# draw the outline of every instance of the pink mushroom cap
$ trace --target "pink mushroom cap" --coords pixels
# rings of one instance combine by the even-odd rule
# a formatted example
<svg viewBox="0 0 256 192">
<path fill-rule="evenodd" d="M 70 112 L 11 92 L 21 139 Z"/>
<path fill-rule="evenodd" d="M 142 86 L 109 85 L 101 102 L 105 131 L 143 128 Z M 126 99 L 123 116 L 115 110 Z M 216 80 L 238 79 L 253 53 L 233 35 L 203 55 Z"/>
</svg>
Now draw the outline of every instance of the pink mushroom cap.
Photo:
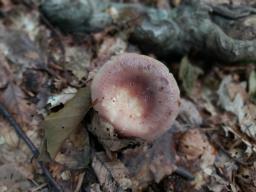
<svg viewBox="0 0 256 192">
<path fill-rule="evenodd" d="M 145 140 L 152 141 L 162 134 L 170 128 L 179 112 L 180 100 L 180 92 L 177 84 L 173 76 L 164 64 L 150 57 L 133 53 L 125 53 L 114 57 L 109 61 L 103 65 L 95 76 L 92 82 L 91 87 L 92 100 L 96 102 L 94 108 L 102 118 L 109 122 L 120 136 L 141 138 Z"/>
</svg>

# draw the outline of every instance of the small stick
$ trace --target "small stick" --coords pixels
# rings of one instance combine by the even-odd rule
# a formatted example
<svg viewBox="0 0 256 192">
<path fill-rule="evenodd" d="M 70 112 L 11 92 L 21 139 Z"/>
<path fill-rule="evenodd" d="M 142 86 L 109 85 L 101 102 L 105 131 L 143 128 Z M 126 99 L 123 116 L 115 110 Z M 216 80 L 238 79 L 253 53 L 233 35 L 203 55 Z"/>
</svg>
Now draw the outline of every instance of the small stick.
<svg viewBox="0 0 256 192">
<path fill-rule="evenodd" d="M 182 167 L 177 167 L 175 171 L 176 174 L 182 177 L 187 180 L 191 181 L 195 179 L 195 177 L 188 171 L 184 168 Z"/>
<path fill-rule="evenodd" d="M 49 182 L 54 189 L 54 191 L 59 192 L 63 192 L 63 189 L 59 185 L 54 179 L 49 171 L 45 165 L 45 163 L 41 161 L 38 161 L 39 164 L 44 174 L 47 178 Z"/>
<path fill-rule="evenodd" d="M 0 113 L 9 123 L 14 129 L 19 137 L 25 142 L 31 151 L 33 155 L 33 157 L 38 157 L 39 153 L 39 151 L 37 148 L 25 133 L 20 126 L 13 117 L 4 106 L 0 103 Z M 61 192 L 63 191 L 62 189 L 54 179 L 49 171 L 46 167 L 44 162 L 40 161 L 37 161 L 41 168 L 44 174 L 53 188 L 55 189 L 53 190 L 57 192 Z"/>
<path fill-rule="evenodd" d="M 39 153 L 38 149 L 36 147 L 32 142 L 21 128 L 14 118 L 12 116 L 2 104 L 0 102 L 0 112 L 2 115 L 9 123 L 14 129 L 19 137 L 25 142 L 31 151 L 34 157 L 38 157 Z"/>
<path fill-rule="evenodd" d="M 29 190 L 29 192 L 36 192 L 42 189 L 48 185 L 49 184 L 45 183 L 41 185 L 36 187 Z"/>
</svg>

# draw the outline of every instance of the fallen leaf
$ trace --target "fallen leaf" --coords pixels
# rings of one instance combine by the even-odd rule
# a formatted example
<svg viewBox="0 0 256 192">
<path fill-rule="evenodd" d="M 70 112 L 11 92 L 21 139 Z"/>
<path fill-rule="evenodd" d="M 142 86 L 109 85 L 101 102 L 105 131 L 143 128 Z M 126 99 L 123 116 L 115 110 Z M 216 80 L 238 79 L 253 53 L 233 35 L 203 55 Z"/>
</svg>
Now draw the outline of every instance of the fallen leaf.
<svg viewBox="0 0 256 192">
<path fill-rule="evenodd" d="M 195 175 L 195 180 L 191 182 L 195 189 L 200 189 L 207 182 L 207 178 L 213 173 L 214 169 L 213 164 L 214 164 L 217 152 L 215 148 L 210 144 L 206 136 L 201 132 L 199 128 L 192 128 L 194 129 L 189 129 L 179 137 L 179 141 L 178 146 L 179 156 L 181 159 L 182 165 Z"/>
<path fill-rule="evenodd" d="M 176 160 L 177 156 L 174 147 L 174 143 L 172 130 L 171 129 L 152 143 L 152 145 L 147 144 L 137 147 L 133 149 L 128 149 L 123 152 L 123 156 L 122 160 L 125 164 L 129 171 L 131 177 L 133 181 L 133 189 L 137 190 L 141 190 L 145 188 L 153 181 L 158 183 L 165 177 L 171 175 L 175 171 L 176 167 Z"/>
<path fill-rule="evenodd" d="M 92 165 L 93 168 L 102 187 L 103 187 L 103 191 L 123 191 L 127 189 L 132 188 L 132 182 L 128 177 L 128 171 L 121 161 L 117 160 L 112 160 L 108 159 L 106 155 L 104 153 L 100 152 L 99 153 L 95 153 L 93 158 Z"/>
<path fill-rule="evenodd" d="M 8 22 L 8 28 L 21 31 L 25 33 L 33 40 L 38 40 L 39 32 L 43 32 L 41 31 L 40 22 L 40 14 L 34 5 L 35 8 L 31 8 L 33 7 L 32 3 L 31 4 L 32 6 L 30 7 L 25 6 L 21 3 L 17 4 L 13 2 L 15 5 L 11 10 L 6 13 L 6 17 L 4 18 L 4 22 Z M 39 1 L 35 0 L 37 1 L 33 1 L 33 5 L 39 4 Z"/>
<path fill-rule="evenodd" d="M 32 176 L 31 170 L 29 170 L 29 167 L 26 168 L 16 164 L 5 164 L 0 166 L 0 173 L 1 171 L 0 178 L 0 187 L 6 186 L 5 187 L 7 192 L 8 191 L 12 192 L 21 191 L 29 191 L 29 189 L 33 186 L 29 180 L 29 179 L 33 179 Z"/>
<path fill-rule="evenodd" d="M 213 173 L 209 179 L 210 180 L 207 184 L 207 189 L 209 189 L 211 191 L 218 192 L 229 191 L 229 188 L 230 184 L 227 180 L 215 173 L 214 174 Z"/>
<path fill-rule="evenodd" d="M 232 82 L 232 77 L 228 76 L 223 79 L 223 80 L 220 85 L 218 92 L 220 105 L 223 108 L 227 111 L 231 112 L 236 115 L 239 123 L 240 129 L 241 131 L 247 135 L 255 140 L 256 138 L 256 125 L 255 118 L 251 112 L 245 100 L 246 96 L 244 96 L 245 92 L 245 87 L 243 84 L 239 84 L 235 86 Z M 256 110 L 256 106 L 254 106 L 255 111 Z M 234 97 L 234 99 L 231 98 Z"/>
<path fill-rule="evenodd" d="M 123 52 L 127 49 L 127 43 L 122 39 L 118 37 L 106 37 L 105 32 L 98 34 L 99 35 L 102 42 L 100 47 L 98 51 L 98 56 L 91 62 L 90 67 L 90 72 L 88 75 L 88 79 L 93 79 L 93 78 L 101 66 L 102 66 L 113 56 Z"/>
<path fill-rule="evenodd" d="M 138 139 L 132 138 L 134 139 L 124 138 L 119 138 L 112 125 L 108 122 L 102 118 L 96 113 L 95 113 L 92 120 L 92 124 L 89 128 L 89 131 L 97 137 L 98 141 L 102 144 L 106 151 L 106 152 L 113 151 L 117 151 L 131 144 L 131 145 L 134 144 L 138 143 Z"/>
<path fill-rule="evenodd" d="M 13 114 L 18 122 L 23 126 L 27 126 L 31 124 L 33 115 L 35 115 L 36 111 L 36 109 L 34 105 L 29 101 L 28 101 L 26 96 L 22 89 L 18 86 L 13 78 L 13 75 L 10 67 L 7 62 L 5 57 L 0 50 L 0 63 L 1 61 L 0 70 L 1 76 L 4 80 L 3 81 L 2 88 L 0 91 L 0 99 L 1 103 L 5 105 L 8 110 Z"/>
<path fill-rule="evenodd" d="M 239 170 L 237 177 L 237 182 L 240 186 L 243 192 L 255 192 L 256 190 L 256 165 L 254 162 L 253 166 L 249 167 L 241 167 Z"/>
<path fill-rule="evenodd" d="M 92 53 L 86 50 L 90 49 L 82 46 L 72 46 L 66 45 L 66 59 L 65 68 L 69 70 L 80 80 L 88 75 L 88 70 L 91 61 Z"/>
<path fill-rule="evenodd" d="M 255 71 L 251 71 L 249 78 L 249 94 L 251 98 L 255 103 L 256 101 L 256 73 Z"/>
<path fill-rule="evenodd" d="M 58 151 L 65 139 L 67 139 L 70 135 L 77 127 L 80 123 L 89 109 L 90 107 L 90 91 L 88 87 L 84 87 L 86 88 L 81 88 L 73 98 L 68 102 L 66 104 L 63 109 L 55 113 L 52 113 L 48 116 L 44 120 L 41 125 L 42 127 L 45 131 L 45 136 L 47 149 L 48 153 L 49 151 L 50 157 L 54 159 Z"/>
<path fill-rule="evenodd" d="M 199 67 L 195 66 L 193 66 L 190 62 L 187 57 L 184 57 L 181 62 L 180 64 L 179 73 L 179 78 L 182 82 L 182 86 L 185 91 L 188 95 L 190 95 L 195 85 L 197 79 L 199 75 L 203 74 L 203 72 Z"/>
<path fill-rule="evenodd" d="M 214 161 L 215 156 L 213 148 L 209 143 L 206 136 L 201 133 L 199 129 L 190 129 L 184 133 L 179 139 L 179 151 L 184 155 L 187 160 L 195 160 L 200 158 L 202 159 L 205 154 L 212 151 L 213 158 L 212 159 L 209 163 L 212 164 Z"/>
<path fill-rule="evenodd" d="M 74 170 L 83 169 L 87 167 L 90 162 L 91 158 L 91 153 L 88 133 L 84 128 L 84 126 L 80 124 L 80 125 L 77 130 L 74 131 L 63 143 L 60 149 L 61 152 L 57 153 L 56 158 L 55 156 L 55 161 L 61 164 L 70 169 Z"/>
<path fill-rule="evenodd" d="M 202 124 L 202 118 L 198 110 L 195 105 L 195 104 L 188 100 L 182 98 L 180 101 L 181 105 L 180 106 L 180 110 L 179 114 L 177 118 L 180 123 L 182 122 L 182 124 L 190 126 L 198 126 Z"/>
<path fill-rule="evenodd" d="M 19 77 L 23 76 L 21 74 L 27 70 L 28 68 L 39 69 L 46 69 L 45 55 L 43 51 L 35 44 L 35 42 L 30 39 L 27 34 L 22 31 L 6 29 L 2 29 L 0 25 L 0 49 L 5 55 L 14 65 L 12 65 L 12 69 L 13 68 L 15 72 L 14 73 Z M 30 56 L 33 55 L 33 57 Z"/>
</svg>

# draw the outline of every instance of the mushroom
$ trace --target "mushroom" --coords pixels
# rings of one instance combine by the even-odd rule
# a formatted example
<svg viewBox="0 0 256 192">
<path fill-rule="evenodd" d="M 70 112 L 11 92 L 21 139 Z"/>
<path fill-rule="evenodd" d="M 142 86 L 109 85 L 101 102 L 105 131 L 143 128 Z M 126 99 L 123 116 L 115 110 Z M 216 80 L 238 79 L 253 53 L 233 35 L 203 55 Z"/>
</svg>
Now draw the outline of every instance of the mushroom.
<svg viewBox="0 0 256 192">
<path fill-rule="evenodd" d="M 171 127 L 179 111 L 180 99 L 180 92 L 176 82 L 173 76 L 164 64 L 150 57 L 133 53 L 124 53 L 114 57 L 100 68 L 93 80 L 91 86 L 91 93 L 93 102 L 95 102 L 94 108 L 98 113 L 99 118 L 113 126 L 115 134 L 121 137 L 130 138 L 138 138 L 147 141 L 152 141 L 161 135 Z"/>
</svg>

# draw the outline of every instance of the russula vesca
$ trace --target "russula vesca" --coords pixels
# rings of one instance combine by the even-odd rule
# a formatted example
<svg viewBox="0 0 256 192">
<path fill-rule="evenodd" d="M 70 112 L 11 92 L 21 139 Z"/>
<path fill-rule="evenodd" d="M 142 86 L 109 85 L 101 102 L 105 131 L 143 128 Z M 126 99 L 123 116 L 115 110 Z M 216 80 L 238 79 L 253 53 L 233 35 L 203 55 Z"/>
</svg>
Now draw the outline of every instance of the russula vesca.
<svg viewBox="0 0 256 192">
<path fill-rule="evenodd" d="M 176 82 L 173 76 L 164 64 L 150 57 L 133 53 L 125 53 L 114 57 L 102 66 L 95 76 L 92 82 L 91 87 L 92 100 L 96 102 L 94 108 L 98 113 L 98 115 L 112 125 L 117 133 L 121 136 L 140 138 L 149 141 L 153 140 L 170 128 L 179 111 L 180 93 Z"/>
</svg>

